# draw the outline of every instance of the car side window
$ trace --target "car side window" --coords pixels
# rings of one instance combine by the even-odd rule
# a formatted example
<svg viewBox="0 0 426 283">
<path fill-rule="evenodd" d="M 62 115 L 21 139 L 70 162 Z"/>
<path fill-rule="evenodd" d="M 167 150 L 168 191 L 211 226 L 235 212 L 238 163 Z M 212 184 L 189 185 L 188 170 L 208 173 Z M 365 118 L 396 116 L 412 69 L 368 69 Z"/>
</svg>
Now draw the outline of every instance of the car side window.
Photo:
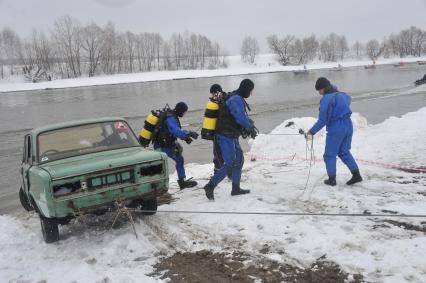
<svg viewBox="0 0 426 283">
<path fill-rule="evenodd" d="M 22 163 L 26 163 L 27 151 L 27 142 L 28 136 L 29 135 L 25 136 L 24 141 L 23 153 L 22 158 Z"/>
<path fill-rule="evenodd" d="M 26 150 L 26 154 L 25 158 L 27 163 L 32 163 L 32 159 L 31 158 L 32 154 L 31 145 L 31 138 L 28 134 L 28 136 L 26 136 L 26 146 L 25 144 Z"/>
<path fill-rule="evenodd" d="M 31 136 L 28 136 L 28 153 L 27 157 L 28 159 L 28 163 L 32 164 L 33 162 L 33 158 L 32 160 L 33 154 L 31 143 Z"/>
</svg>

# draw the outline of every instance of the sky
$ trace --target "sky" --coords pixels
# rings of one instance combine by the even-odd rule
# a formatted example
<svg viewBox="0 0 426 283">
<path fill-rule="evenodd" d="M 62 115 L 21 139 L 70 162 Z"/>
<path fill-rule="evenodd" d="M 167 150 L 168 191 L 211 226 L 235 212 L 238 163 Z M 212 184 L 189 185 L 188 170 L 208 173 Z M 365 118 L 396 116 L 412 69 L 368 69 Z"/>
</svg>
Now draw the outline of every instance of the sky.
<svg viewBox="0 0 426 283">
<path fill-rule="evenodd" d="M 13 29 L 20 35 L 24 37 L 28 36 L 34 28 L 49 32 L 55 20 L 66 14 L 78 20 L 83 24 L 94 22 L 101 26 L 112 20 L 118 30 L 136 32 L 157 32 L 167 38 L 173 33 L 187 31 L 205 35 L 225 47 L 230 54 L 238 54 L 242 39 L 248 35 L 257 37 L 262 52 L 267 52 L 266 37 L 272 34 L 283 36 L 289 34 L 301 37 L 313 34 L 320 36 L 333 32 L 345 35 L 350 43 L 357 40 L 365 42 L 373 38 L 380 39 L 393 32 L 398 32 L 413 25 L 426 30 L 426 0 L 281 0 L 217 0 L 211 1 L 195 0 L 31 0 L 0 0 L 0 29 L 7 26 Z"/>
</svg>

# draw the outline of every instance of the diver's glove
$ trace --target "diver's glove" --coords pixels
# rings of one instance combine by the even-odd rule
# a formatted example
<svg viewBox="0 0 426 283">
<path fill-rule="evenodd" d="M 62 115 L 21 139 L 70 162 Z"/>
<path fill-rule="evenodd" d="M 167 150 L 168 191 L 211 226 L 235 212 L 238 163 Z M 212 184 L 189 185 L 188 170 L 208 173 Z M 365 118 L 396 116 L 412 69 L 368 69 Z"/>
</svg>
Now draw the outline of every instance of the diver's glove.
<svg viewBox="0 0 426 283">
<path fill-rule="evenodd" d="M 254 126 L 248 130 L 248 133 L 252 139 L 255 139 L 257 136 L 259 132 L 257 128 Z"/>
<path fill-rule="evenodd" d="M 198 139 L 199 134 L 193 131 L 189 131 L 188 133 L 188 137 L 192 138 L 193 139 Z"/>
</svg>

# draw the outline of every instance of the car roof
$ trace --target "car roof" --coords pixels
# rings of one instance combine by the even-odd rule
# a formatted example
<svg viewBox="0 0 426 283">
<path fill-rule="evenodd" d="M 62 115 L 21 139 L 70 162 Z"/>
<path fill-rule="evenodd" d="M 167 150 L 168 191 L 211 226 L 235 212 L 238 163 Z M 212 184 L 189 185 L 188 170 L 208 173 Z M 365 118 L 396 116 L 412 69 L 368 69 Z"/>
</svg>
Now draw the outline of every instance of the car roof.
<svg viewBox="0 0 426 283">
<path fill-rule="evenodd" d="M 77 120 L 60 123 L 48 125 L 42 127 L 38 127 L 31 130 L 30 133 L 31 135 L 35 136 L 43 132 L 54 130 L 70 127 L 87 124 L 115 121 L 119 120 L 126 121 L 124 118 L 118 117 L 104 117 L 102 118 L 87 119 L 81 120 Z"/>
</svg>

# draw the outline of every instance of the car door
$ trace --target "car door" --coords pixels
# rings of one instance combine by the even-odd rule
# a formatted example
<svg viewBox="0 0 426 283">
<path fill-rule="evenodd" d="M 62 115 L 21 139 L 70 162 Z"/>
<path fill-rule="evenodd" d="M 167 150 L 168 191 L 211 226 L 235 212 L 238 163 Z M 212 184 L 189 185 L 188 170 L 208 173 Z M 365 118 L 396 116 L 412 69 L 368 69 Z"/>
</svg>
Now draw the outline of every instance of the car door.
<svg viewBox="0 0 426 283">
<path fill-rule="evenodd" d="M 22 187 L 26 193 L 30 189 L 29 176 L 28 171 L 29 169 L 32 165 L 32 156 L 31 137 L 30 135 L 26 135 L 24 141 L 23 159 L 22 160 L 21 169 Z"/>
</svg>

